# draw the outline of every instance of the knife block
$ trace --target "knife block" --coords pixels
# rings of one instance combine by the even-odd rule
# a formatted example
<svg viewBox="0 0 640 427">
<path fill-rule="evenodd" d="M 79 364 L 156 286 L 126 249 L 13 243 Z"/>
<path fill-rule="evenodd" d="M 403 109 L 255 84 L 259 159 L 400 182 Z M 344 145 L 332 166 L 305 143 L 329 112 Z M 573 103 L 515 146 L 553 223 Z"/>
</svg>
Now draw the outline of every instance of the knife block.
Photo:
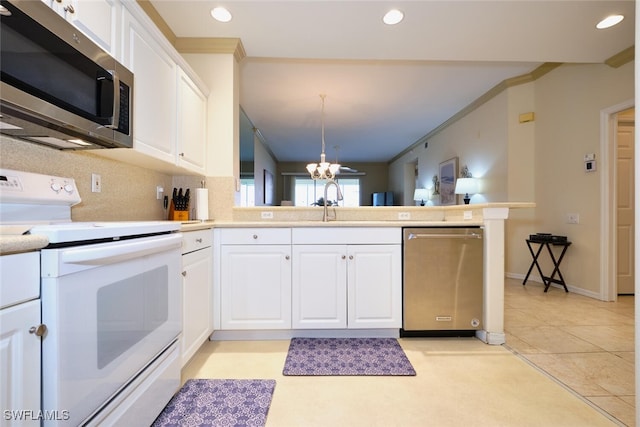
<svg viewBox="0 0 640 427">
<path fill-rule="evenodd" d="M 188 221 L 189 219 L 189 211 L 187 210 L 175 210 L 175 207 L 173 201 L 171 201 L 169 211 L 169 215 L 168 219 L 170 220 L 179 221 Z"/>
</svg>

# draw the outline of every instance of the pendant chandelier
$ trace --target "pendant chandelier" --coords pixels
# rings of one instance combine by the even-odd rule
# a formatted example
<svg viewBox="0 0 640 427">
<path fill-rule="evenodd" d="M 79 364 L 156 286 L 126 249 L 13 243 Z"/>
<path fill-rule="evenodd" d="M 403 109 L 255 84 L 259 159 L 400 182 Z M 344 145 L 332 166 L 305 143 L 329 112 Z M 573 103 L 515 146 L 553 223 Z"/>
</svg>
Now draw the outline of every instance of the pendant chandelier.
<svg viewBox="0 0 640 427">
<path fill-rule="evenodd" d="M 332 180 L 339 173 L 340 165 L 336 163 L 332 164 L 326 161 L 324 133 L 324 104 L 326 95 L 320 93 L 320 97 L 322 100 L 321 130 L 321 137 L 322 149 L 320 159 L 320 163 L 310 163 L 305 167 L 313 180 L 322 180 L 327 179 Z"/>
</svg>

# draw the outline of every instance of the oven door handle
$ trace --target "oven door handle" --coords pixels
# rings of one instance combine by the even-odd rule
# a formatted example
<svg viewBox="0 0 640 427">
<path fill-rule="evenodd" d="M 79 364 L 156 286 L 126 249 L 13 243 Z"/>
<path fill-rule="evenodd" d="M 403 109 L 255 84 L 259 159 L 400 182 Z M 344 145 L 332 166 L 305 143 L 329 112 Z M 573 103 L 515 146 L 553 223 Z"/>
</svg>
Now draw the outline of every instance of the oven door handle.
<svg viewBox="0 0 640 427">
<path fill-rule="evenodd" d="M 61 259 L 62 263 L 92 265 L 102 265 L 120 262 L 167 251 L 182 247 L 182 234 L 172 234 L 172 235 L 146 240 L 141 239 L 135 240 L 124 241 L 114 245 L 98 245 L 90 248 L 86 247 L 80 247 L 67 249 L 61 252 Z"/>
</svg>

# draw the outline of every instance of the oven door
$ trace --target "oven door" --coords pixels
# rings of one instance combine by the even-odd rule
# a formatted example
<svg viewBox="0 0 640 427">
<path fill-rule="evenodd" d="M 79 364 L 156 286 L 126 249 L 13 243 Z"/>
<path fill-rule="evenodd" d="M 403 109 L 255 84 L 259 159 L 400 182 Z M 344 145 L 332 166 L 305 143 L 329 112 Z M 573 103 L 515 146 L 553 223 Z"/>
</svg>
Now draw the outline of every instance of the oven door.
<svg viewBox="0 0 640 427">
<path fill-rule="evenodd" d="M 46 414 L 57 414 L 53 424 L 78 425 L 96 412 L 120 391 L 165 349 L 173 343 L 181 332 L 181 311 L 180 272 L 182 235 L 178 233 L 123 241 L 42 251 L 42 319 L 48 330 L 43 340 L 43 408 Z"/>
</svg>

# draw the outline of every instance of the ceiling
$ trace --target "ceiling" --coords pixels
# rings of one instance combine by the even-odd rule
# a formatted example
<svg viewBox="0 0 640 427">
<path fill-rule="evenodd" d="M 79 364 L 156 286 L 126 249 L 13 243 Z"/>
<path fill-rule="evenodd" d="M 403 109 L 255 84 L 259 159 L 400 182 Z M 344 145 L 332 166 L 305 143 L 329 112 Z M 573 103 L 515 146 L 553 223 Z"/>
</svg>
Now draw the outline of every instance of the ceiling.
<svg viewBox="0 0 640 427">
<path fill-rule="evenodd" d="M 504 80 L 529 73 L 546 62 L 599 63 L 634 45 L 635 1 L 523 0 L 371 1 L 367 0 L 333 1 L 151 0 L 153 5 L 177 37 L 233 37 L 241 39 L 247 56 L 240 62 L 240 104 L 278 161 L 319 161 L 321 146 L 321 94 L 325 95 L 325 136 L 327 159 L 345 164 L 352 162 L 387 162 Z M 612 13 L 626 15 L 622 23 L 606 30 L 596 30 L 595 23 Z M 406 16 L 400 24 L 391 27 L 382 23 L 382 15 L 391 8 L 401 9 Z M 234 16 L 229 23 L 220 23 L 211 18 L 210 9 L 224 5 Z"/>
</svg>

